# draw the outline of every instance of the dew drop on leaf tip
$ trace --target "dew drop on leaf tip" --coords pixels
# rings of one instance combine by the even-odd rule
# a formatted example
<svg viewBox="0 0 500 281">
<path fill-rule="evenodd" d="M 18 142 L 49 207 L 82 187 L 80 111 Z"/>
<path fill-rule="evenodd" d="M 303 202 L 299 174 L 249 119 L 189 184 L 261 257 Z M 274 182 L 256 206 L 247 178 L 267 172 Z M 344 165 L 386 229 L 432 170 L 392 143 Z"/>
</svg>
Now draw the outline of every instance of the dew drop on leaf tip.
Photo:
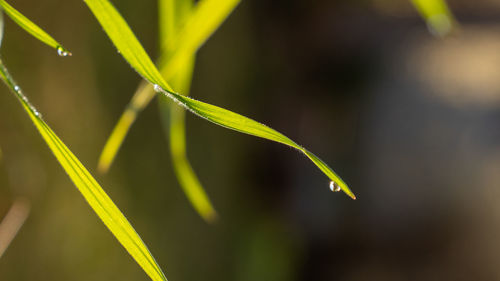
<svg viewBox="0 0 500 281">
<path fill-rule="evenodd" d="M 331 190 L 331 191 L 335 192 L 339 192 L 341 189 L 341 188 L 338 184 L 333 181 L 330 181 L 330 185 L 329 186 Z"/>
<path fill-rule="evenodd" d="M 64 57 L 73 55 L 71 54 L 73 53 L 66 51 L 68 50 L 65 50 L 62 46 L 58 46 L 57 49 L 57 53 L 58 55 Z"/>
</svg>

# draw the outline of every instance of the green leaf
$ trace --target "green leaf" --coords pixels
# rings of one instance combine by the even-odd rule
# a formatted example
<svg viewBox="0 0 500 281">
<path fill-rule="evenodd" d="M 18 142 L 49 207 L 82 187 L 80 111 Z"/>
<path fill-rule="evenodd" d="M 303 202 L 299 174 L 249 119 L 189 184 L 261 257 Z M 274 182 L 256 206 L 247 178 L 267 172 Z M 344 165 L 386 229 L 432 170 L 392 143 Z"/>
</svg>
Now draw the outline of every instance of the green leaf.
<svg viewBox="0 0 500 281">
<path fill-rule="evenodd" d="M 45 141 L 63 168 L 89 204 L 95 212 L 122 245 L 150 277 L 153 281 L 167 280 L 166 278 L 144 243 L 125 217 L 100 186 L 76 157 L 43 120 L 39 112 L 29 103 L 27 98 L 11 77 L 0 58 L 0 75 L 2 79 L 20 102 Z"/>
<path fill-rule="evenodd" d="M 186 97 L 173 92 L 169 92 L 159 87 L 154 87 L 159 91 L 163 92 L 164 94 L 180 104 L 193 113 L 201 117 L 218 125 L 243 133 L 263 138 L 287 145 L 297 149 L 302 152 L 324 173 L 333 181 L 340 186 L 343 191 L 352 198 L 356 199 L 355 195 L 352 193 L 346 184 L 329 166 L 316 156 L 284 135 L 269 127 L 244 116 L 216 106 L 212 105 Z"/>
<path fill-rule="evenodd" d="M 310 160 L 333 181 L 338 184 L 343 191 L 352 198 L 355 199 L 355 197 L 343 180 L 339 177 L 322 161 L 310 152 L 298 145 L 282 134 L 262 124 L 241 115 L 232 112 L 222 108 L 188 98 L 174 92 L 171 87 L 163 78 L 132 32 L 127 24 L 111 3 L 105 0 L 84 0 L 88 5 L 114 44 L 123 56 L 137 72 L 154 85 L 156 92 L 160 91 L 170 98 L 197 115 L 221 126 L 235 130 L 244 133 L 264 138 L 288 145 L 297 149 L 306 154 Z"/>
<path fill-rule="evenodd" d="M 189 162 L 186 155 L 185 112 L 183 109 L 174 104 L 166 96 L 160 96 L 159 102 L 160 112 L 165 133 L 169 140 L 173 166 L 177 177 L 182 188 L 189 200 L 191 204 L 204 220 L 208 222 L 216 220 L 217 214 L 199 180 Z M 182 66 L 175 78 L 170 80 L 173 86 L 179 89 L 184 89 L 186 94 L 189 90 L 190 80 L 194 64 L 194 56 L 191 60 Z"/>
<path fill-rule="evenodd" d="M 412 0 L 412 2 L 418 11 L 425 20 L 428 26 L 434 35 L 442 37 L 447 35 L 451 33 L 457 26 L 456 22 L 452 14 L 449 9 L 447 4 L 445 0 Z"/>
<path fill-rule="evenodd" d="M 176 72 L 180 65 L 196 52 L 216 30 L 235 8 L 239 4 L 240 0 L 202 0 L 195 8 L 176 38 L 175 50 L 167 55 L 160 58 L 159 67 L 163 76 L 168 79 Z"/>
<path fill-rule="evenodd" d="M 150 101 L 154 96 L 153 86 L 147 82 L 142 82 L 133 97 L 131 101 L 127 106 L 124 112 L 115 126 L 108 139 L 99 158 L 97 169 L 99 173 L 105 173 L 108 171 L 116 156 L 118 151 L 122 144 L 130 128 L 135 121 L 138 115 Z"/>
<path fill-rule="evenodd" d="M 19 12 L 10 5 L 4 0 L 0 0 L 0 5 L 8 16 L 20 26 L 33 36 L 53 48 L 55 48 L 60 56 L 71 56 L 71 53 L 66 49 L 52 37 L 42 29 Z"/>
<path fill-rule="evenodd" d="M 212 222 L 216 219 L 217 215 L 214 208 L 187 158 L 186 147 L 185 118 L 185 111 L 181 108 L 177 106 L 165 97 L 161 96 L 159 100 L 159 108 L 165 134 L 169 141 L 173 165 L 177 178 L 190 203 L 205 221 Z M 166 28 L 159 27 L 160 32 L 159 37 L 161 42 L 171 42 L 162 48 L 162 55 L 170 53 L 175 47 L 176 40 L 172 40 L 176 35 L 178 30 L 182 25 L 190 14 L 192 6 L 192 1 L 186 0 L 159 0 L 159 20 L 160 24 L 165 24 Z M 186 62 L 182 63 L 176 74 L 172 78 L 167 80 L 176 90 L 188 95 L 190 88 L 195 59 L 193 54 Z M 173 17 L 171 11 L 175 11 Z"/>
<path fill-rule="evenodd" d="M 159 13 L 166 13 L 170 16 L 160 16 L 160 28 L 162 52 L 167 51 L 168 55 L 164 55 L 160 60 L 159 68 L 162 75 L 165 80 L 169 81 L 181 66 L 182 61 L 188 61 L 190 58 L 222 23 L 234 9 L 240 1 L 230 0 L 201 0 L 190 15 L 187 20 L 168 20 L 174 17 L 169 11 L 175 10 L 177 15 L 183 14 L 190 7 L 186 3 L 187 1 L 179 1 L 183 4 L 175 6 L 173 0 L 167 0 L 165 1 L 160 1 L 159 9 Z M 107 172 L 115 157 L 127 134 L 138 115 L 150 102 L 156 94 L 151 84 L 146 81 L 142 81 L 111 134 L 104 147 L 98 162 L 98 171 L 102 173 Z M 175 30 L 180 26 L 185 26 L 179 31 Z"/>
</svg>

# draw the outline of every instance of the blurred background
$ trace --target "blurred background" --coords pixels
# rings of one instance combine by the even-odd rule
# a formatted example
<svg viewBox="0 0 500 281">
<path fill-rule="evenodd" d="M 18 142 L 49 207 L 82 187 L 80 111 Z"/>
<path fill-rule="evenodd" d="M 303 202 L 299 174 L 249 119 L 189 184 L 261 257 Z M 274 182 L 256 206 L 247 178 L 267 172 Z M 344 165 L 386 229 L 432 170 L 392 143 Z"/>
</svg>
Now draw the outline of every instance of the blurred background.
<svg viewBox="0 0 500 281">
<path fill-rule="evenodd" d="M 167 144 L 161 128 L 156 101 L 147 108 L 134 125 L 108 175 L 96 174 L 97 159 L 104 143 L 141 79 L 117 52 L 83 1 L 48 0 L 44 1 L 12 0 L 11 4 L 50 33 L 74 53 L 64 59 L 6 19 L 2 52 L 5 62 L 34 105 L 42 112 L 46 121 L 95 176 L 143 238 L 170 281 L 213 280 L 500 280 L 500 207 L 498 203 L 500 179 L 500 6 L 497 1 L 448 1 L 461 26 L 459 31 L 446 38 L 434 38 L 410 2 L 385 0 L 341 1 L 263 0 L 244 1 L 198 53 L 191 92 L 195 98 L 241 113 L 275 128 L 323 158 L 349 185 L 358 198 L 357 202 L 329 190 L 327 178 L 301 154 L 282 145 L 226 130 L 190 114 L 187 118 L 188 156 L 220 215 L 218 223 L 208 226 L 190 206 L 174 176 Z M 61 168 L 14 97 L 3 85 L 0 90 L 0 218 L 4 217 L 17 197 L 27 199 L 32 207 L 29 216 L 0 261 L 0 280 L 150 280 L 98 219 Z M 152 0 L 140 1 L 113 1 L 152 57 L 157 57 L 157 2 Z"/>
</svg>

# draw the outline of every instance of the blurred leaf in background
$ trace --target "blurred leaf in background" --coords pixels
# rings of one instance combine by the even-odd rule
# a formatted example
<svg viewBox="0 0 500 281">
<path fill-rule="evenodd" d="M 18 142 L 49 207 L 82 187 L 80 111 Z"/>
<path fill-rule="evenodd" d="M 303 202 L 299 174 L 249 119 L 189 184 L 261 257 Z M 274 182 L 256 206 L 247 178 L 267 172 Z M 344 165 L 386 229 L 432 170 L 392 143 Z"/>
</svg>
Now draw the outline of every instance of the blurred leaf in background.
<svg viewBox="0 0 500 281">
<path fill-rule="evenodd" d="M 426 22 L 431 33 L 439 37 L 443 37 L 449 34 L 458 27 L 457 23 L 452 14 L 445 0 L 412 0 L 413 4 Z"/>
</svg>

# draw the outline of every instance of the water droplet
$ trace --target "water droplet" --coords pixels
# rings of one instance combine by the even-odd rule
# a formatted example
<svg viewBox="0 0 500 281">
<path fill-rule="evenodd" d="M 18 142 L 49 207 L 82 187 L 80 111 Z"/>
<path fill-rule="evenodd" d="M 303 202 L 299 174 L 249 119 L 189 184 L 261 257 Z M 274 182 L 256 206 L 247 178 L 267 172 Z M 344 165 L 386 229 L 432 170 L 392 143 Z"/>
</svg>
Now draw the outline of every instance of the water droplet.
<svg viewBox="0 0 500 281">
<path fill-rule="evenodd" d="M 157 84 L 154 84 L 154 90 L 157 92 L 162 92 L 162 88 Z"/>
<path fill-rule="evenodd" d="M 57 53 L 58 55 L 63 57 L 67 56 L 71 56 L 72 54 L 66 50 L 61 46 L 58 46 L 57 49 Z"/>
<path fill-rule="evenodd" d="M 15 87 L 14 85 L 14 90 L 19 93 L 20 91 L 20 87 L 16 85 Z"/>
<path fill-rule="evenodd" d="M 330 182 L 330 187 L 331 191 L 336 192 L 340 191 L 341 189 L 341 188 L 338 184 L 333 181 Z"/>
</svg>

